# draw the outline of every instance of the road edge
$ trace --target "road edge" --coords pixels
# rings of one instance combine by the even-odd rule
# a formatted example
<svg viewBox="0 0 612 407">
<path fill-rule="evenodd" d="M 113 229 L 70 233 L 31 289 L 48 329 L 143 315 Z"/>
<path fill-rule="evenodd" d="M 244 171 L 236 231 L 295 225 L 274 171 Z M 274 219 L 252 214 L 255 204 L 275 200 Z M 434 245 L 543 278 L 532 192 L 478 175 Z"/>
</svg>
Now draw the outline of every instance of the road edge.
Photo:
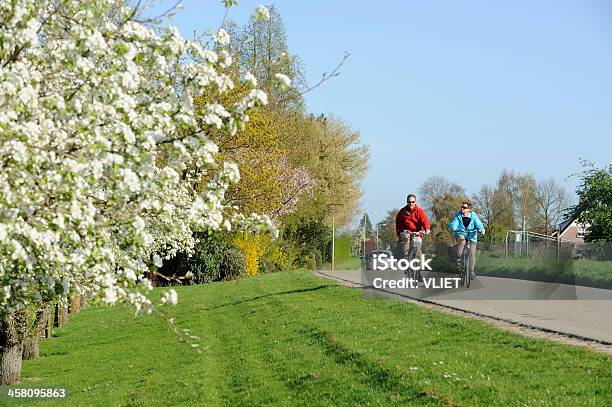
<svg viewBox="0 0 612 407">
<path fill-rule="evenodd" d="M 503 318 L 488 315 L 451 306 L 440 304 L 434 301 L 415 298 L 410 296 L 368 286 L 338 277 L 326 274 L 323 270 L 313 270 L 312 273 L 317 276 L 335 281 L 341 285 L 353 288 L 357 288 L 381 294 L 381 295 L 450 314 L 478 320 L 498 328 L 525 336 L 538 339 L 547 339 L 569 345 L 585 347 L 591 350 L 612 355 L 612 343 L 561 331 L 557 331 Z"/>
</svg>

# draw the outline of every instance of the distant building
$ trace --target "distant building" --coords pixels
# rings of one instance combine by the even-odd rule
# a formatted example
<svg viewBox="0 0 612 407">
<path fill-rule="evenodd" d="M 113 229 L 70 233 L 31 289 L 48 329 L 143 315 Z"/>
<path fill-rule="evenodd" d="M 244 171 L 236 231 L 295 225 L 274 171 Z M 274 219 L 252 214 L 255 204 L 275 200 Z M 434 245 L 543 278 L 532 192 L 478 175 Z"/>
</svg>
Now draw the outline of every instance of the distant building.
<svg viewBox="0 0 612 407">
<path fill-rule="evenodd" d="M 366 256 L 373 251 L 376 250 L 376 241 L 373 239 L 370 239 L 363 241 L 362 246 Z"/>
<path fill-rule="evenodd" d="M 551 235 L 556 238 L 559 236 L 561 240 L 573 242 L 578 243 L 584 243 L 584 237 L 589 225 L 578 222 L 575 218 L 569 218 L 559 224 L 559 228 Z"/>
</svg>

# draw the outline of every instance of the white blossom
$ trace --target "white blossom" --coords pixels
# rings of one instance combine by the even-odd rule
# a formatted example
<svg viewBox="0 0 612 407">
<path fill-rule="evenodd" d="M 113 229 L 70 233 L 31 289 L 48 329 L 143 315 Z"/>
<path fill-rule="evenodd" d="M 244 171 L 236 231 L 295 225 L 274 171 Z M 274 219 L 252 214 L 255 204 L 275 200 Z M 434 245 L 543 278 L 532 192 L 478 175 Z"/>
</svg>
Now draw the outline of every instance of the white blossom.
<svg viewBox="0 0 612 407">
<path fill-rule="evenodd" d="M 114 304 L 117 300 L 117 292 L 116 288 L 112 287 L 108 287 L 104 289 L 104 299 L 102 300 L 108 304 Z"/>
<path fill-rule="evenodd" d="M 130 270 L 126 270 L 125 273 L 126 278 L 129 280 L 135 281 L 137 278 L 136 274 L 133 270 L 129 269 Z"/>
<path fill-rule="evenodd" d="M 243 78 L 254 88 L 236 104 L 209 104 L 197 118 L 193 100 L 200 95 L 225 92 L 235 87 L 227 71 L 233 60 L 227 51 L 216 52 L 194 40 L 185 40 L 174 26 L 148 27 L 134 20 L 131 9 L 118 6 L 116 18 L 106 18 L 110 6 L 121 3 L 115 0 L 62 1 L 61 15 L 72 18 L 56 18 L 56 2 L 28 0 L 0 1 L 0 239 L 2 290 L 0 297 L 0 318 L 5 318 L 34 299 L 55 300 L 72 292 L 87 293 L 108 304 L 122 302 L 151 313 L 152 303 L 148 296 L 153 284 L 144 276 L 180 251 L 189 253 L 195 245 L 192 227 L 218 229 L 272 227 L 265 218 L 239 217 L 236 211 L 224 207 L 225 192 L 240 177 L 236 164 L 218 162 L 218 148 L 207 135 L 213 127 L 222 133 L 233 134 L 247 121 L 250 108 L 267 104 L 267 94 L 257 88 L 255 77 L 247 73 Z M 231 40 L 225 29 L 215 33 L 216 45 L 227 46 Z M 195 188 L 203 179 L 187 171 L 197 167 L 209 183 L 204 189 Z M 163 298 L 175 305 L 177 293 L 170 289 Z M 265 7 L 258 14 L 270 16 Z"/>
<path fill-rule="evenodd" d="M 256 19 L 262 21 L 268 21 L 270 18 L 270 13 L 267 7 L 263 6 L 264 5 L 260 5 L 256 7 L 255 16 Z"/>
<path fill-rule="evenodd" d="M 222 46 L 224 46 L 229 45 L 230 41 L 230 36 L 226 30 L 222 28 L 214 35 L 214 39 L 216 43 Z"/>
<path fill-rule="evenodd" d="M 287 89 L 291 84 L 291 79 L 286 75 L 281 73 L 277 73 L 276 72 L 275 77 L 278 81 L 279 82 L 282 89 Z"/>
<path fill-rule="evenodd" d="M 231 65 L 233 61 L 231 56 L 229 52 L 223 49 L 220 53 L 221 57 L 221 61 L 220 63 L 221 67 L 225 69 L 231 66 Z"/>
<path fill-rule="evenodd" d="M 251 86 L 252 87 L 256 87 L 257 85 L 257 80 L 255 76 L 251 72 L 247 72 L 244 76 L 244 82 Z"/>
<path fill-rule="evenodd" d="M 165 292 L 161 299 L 162 304 L 163 303 L 169 303 L 173 305 L 176 305 L 178 301 L 178 296 L 175 290 L 173 289 L 169 289 L 169 290 Z"/>
<path fill-rule="evenodd" d="M 157 267 L 162 267 L 163 263 L 162 258 L 157 254 L 156 253 L 153 257 L 153 264 Z"/>
</svg>

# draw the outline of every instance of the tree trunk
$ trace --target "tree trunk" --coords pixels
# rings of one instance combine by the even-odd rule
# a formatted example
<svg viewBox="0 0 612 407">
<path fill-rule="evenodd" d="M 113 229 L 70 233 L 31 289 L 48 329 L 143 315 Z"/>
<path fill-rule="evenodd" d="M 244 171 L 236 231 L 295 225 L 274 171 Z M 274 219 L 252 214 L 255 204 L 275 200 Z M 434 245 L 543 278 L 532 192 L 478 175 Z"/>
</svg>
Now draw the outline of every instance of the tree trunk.
<svg viewBox="0 0 612 407">
<path fill-rule="evenodd" d="M 77 294 L 70 298 L 69 311 L 69 313 L 73 313 L 75 314 L 80 312 L 81 304 L 80 295 Z"/>
<path fill-rule="evenodd" d="M 2 352 L 0 354 L 0 384 L 5 385 L 17 383 L 20 377 L 22 361 L 22 346 L 21 342 L 15 342 L 10 345 L 6 345 L 2 348 Z"/>
<path fill-rule="evenodd" d="M 32 335 L 26 335 L 23 340 L 22 353 L 22 357 L 24 360 L 31 359 L 37 359 L 39 356 L 39 339 Z"/>
<path fill-rule="evenodd" d="M 21 371 L 23 344 L 21 338 L 21 334 L 26 326 L 25 312 L 20 311 L 13 317 L 9 317 L 5 320 L 0 320 L 0 385 L 14 384 L 18 382 Z"/>
<path fill-rule="evenodd" d="M 69 320 L 68 309 L 68 300 L 66 299 L 62 299 L 59 304 L 60 304 L 61 310 L 61 325 L 63 325 L 67 324 Z"/>
<path fill-rule="evenodd" d="M 53 326 L 57 328 L 65 325 L 68 321 L 68 308 L 65 300 L 61 299 L 55 303 L 55 310 L 54 314 L 55 314 L 54 322 Z"/>
<path fill-rule="evenodd" d="M 45 337 L 45 329 L 46 331 L 50 311 L 49 307 L 45 306 L 37 310 L 34 325 L 28 334 L 24 336 L 23 345 L 23 359 L 35 359 L 39 357 L 39 342 L 41 337 Z"/>
<path fill-rule="evenodd" d="M 60 304 L 61 303 L 57 302 L 54 305 L 54 311 L 53 326 L 54 328 L 58 328 L 60 325 L 60 318 L 61 320 L 60 311 Z"/>
<path fill-rule="evenodd" d="M 50 338 L 51 336 L 52 329 L 54 322 L 54 307 L 50 306 L 46 308 L 48 308 L 48 313 L 44 330 L 44 337 L 46 338 Z"/>
</svg>

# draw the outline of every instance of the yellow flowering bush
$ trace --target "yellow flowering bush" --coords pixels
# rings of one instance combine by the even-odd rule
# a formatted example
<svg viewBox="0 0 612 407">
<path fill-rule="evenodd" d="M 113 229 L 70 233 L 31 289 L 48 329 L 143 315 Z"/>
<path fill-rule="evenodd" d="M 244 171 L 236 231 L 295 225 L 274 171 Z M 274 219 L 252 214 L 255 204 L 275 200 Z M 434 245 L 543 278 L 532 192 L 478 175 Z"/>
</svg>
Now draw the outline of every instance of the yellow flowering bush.
<svg viewBox="0 0 612 407">
<path fill-rule="evenodd" d="M 258 272 L 260 259 L 264 252 L 262 242 L 262 236 L 258 234 L 241 233 L 236 237 L 235 242 L 240 248 L 245 256 L 246 266 L 246 274 L 249 276 L 255 276 Z"/>
<path fill-rule="evenodd" d="M 269 234 L 253 234 L 241 233 L 236 236 L 235 241 L 236 245 L 239 246 L 245 257 L 246 261 L 246 275 L 253 276 L 261 272 L 266 272 L 287 271 L 296 267 L 297 256 L 300 252 L 292 245 L 280 240 L 273 239 Z"/>
</svg>

